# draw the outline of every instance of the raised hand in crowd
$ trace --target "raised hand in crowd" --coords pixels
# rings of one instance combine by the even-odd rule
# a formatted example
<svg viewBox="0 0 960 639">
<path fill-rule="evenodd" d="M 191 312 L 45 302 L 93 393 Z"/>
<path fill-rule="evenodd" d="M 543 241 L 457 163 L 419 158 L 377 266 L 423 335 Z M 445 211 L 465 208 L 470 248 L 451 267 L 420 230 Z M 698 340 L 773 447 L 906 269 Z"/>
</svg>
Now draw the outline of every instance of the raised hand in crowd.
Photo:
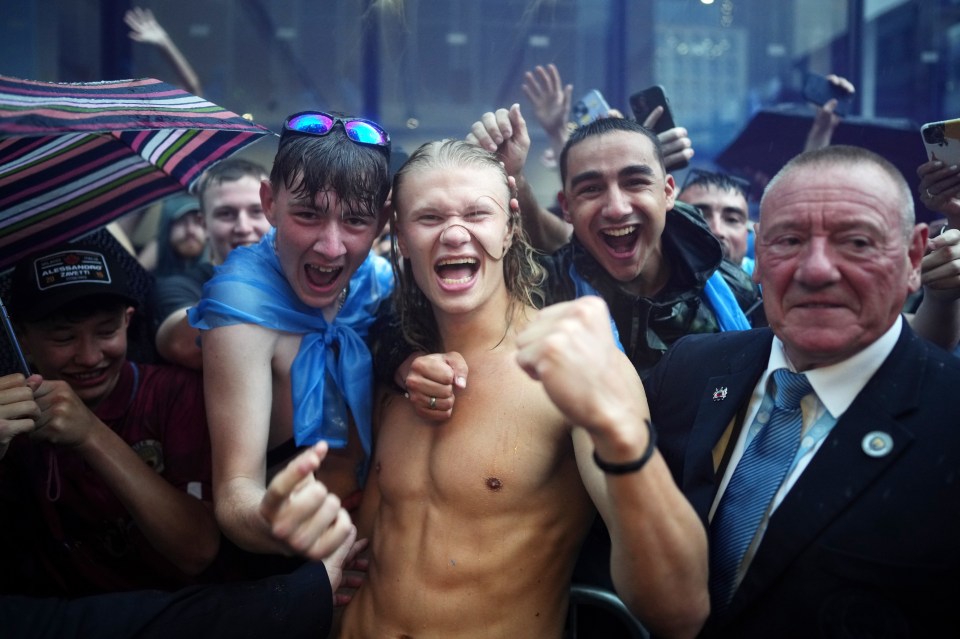
<svg viewBox="0 0 960 639">
<path fill-rule="evenodd" d="M 843 117 L 836 113 L 838 101 L 834 98 L 822 105 L 818 105 L 811 128 L 808 134 L 803 151 L 819 149 L 828 146 L 831 142 L 833 133 Z M 851 94 L 855 93 L 855 87 L 850 81 L 843 77 L 834 74 L 830 74 L 825 77 L 829 82 Z"/>
</svg>

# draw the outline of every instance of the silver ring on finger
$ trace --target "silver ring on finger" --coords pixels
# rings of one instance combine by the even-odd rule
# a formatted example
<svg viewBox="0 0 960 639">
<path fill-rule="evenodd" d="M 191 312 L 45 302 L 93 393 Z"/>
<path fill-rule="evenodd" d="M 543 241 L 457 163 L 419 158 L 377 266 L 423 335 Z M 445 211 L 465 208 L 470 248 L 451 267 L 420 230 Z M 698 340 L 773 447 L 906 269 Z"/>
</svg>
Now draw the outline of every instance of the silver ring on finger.
<svg viewBox="0 0 960 639">
<path fill-rule="evenodd" d="M 437 402 L 437 398 L 432 396 L 430 398 L 429 404 L 429 408 L 432 410 L 436 409 Z"/>
<path fill-rule="evenodd" d="M 929 188 L 926 188 L 925 190 L 926 192 L 926 196 L 931 199 L 936 196 L 931 192 Z"/>
</svg>

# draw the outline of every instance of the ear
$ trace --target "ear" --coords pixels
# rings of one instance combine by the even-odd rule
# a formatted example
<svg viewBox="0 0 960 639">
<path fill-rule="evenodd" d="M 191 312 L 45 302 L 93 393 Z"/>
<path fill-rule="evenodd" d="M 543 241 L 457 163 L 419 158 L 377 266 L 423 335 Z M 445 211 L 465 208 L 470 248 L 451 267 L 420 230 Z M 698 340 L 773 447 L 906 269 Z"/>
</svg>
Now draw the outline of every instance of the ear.
<svg viewBox="0 0 960 639">
<path fill-rule="evenodd" d="M 391 222 L 391 229 L 396 239 L 398 249 L 402 258 L 408 258 L 409 256 L 405 241 L 405 236 L 403 227 L 399 220 L 398 216 L 395 214 Z"/>
<path fill-rule="evenodd" d="M 564 190 L 560 190 L 557 194 L 557 201 L 560 208 L 562 212 L 564 221 L 572 223 L 571 217 L 569 213 L 568 206 L 568 202 Z"/>
<path fill-rule="evenodd" d="M 921 285 L 921 265 L 927 244 L 929 230 L 927 224 L 918 224 L 914 227 L 908 248 L 907 256 L 911 269 L 908 278 L 909 291 L 912 293 L 919 289 Z"/>
<path fill-rule="evenodd" d="M 664 189 L 666 204 L 666 209 L 670 211 L 674 206 L 677 194 L 677 188 L 673 176 L 669 173 L 665 175 Z"/>
<path fill-rule="evenodd" d="M 124 312 L 123 322 L 124 324 L 124 331 L 128 328 L 132 320 L 135 311 L 134 307 L 127 307 Z"/>
<path fill-rule="evenodd" d="M 759 223 L 754 223 L 754 260 L 755 258 L 754 269 L 751 278 L 753 282 L 759 285 L 760 283 L 761 260 L 760 239 L 760 228 Z"/>
<path fill-rule="evenodd" d="M 382 232 L 387 222 L 390 218 L 392 211 L 392 190 L 391 190 L 383 206 L 380 211 L 379 215 L 376 235 L 379 236 Z"/>
<path fill-rule="evenodd" d="M 275 202 L 273 190 L 269 180 L 262 180 L 260 186 L 260 194 L 261 204 L 265 216 L 271 225 L 277 227 L 276 213 L 274 207 Z"/>
</svg>

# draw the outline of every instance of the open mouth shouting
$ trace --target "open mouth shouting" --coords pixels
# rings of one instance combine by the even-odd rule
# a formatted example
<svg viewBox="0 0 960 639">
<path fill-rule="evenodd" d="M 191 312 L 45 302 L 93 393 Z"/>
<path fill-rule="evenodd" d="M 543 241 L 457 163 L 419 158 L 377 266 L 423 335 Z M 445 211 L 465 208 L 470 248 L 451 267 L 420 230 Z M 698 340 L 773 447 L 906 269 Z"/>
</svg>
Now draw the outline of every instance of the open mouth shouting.
<svg viewBox="0 0 960 639">
<path fill-rule="evenodd" d="M 443 284 L 450 286 L 455 286 L 469 283 L 474 277 L 479 269 L 479 261 L 473 257 L 453 257 L 441 259 L 437 262 L 434 267 L 435 272 Z"/>
<path fill-rule="evenodd" d="M 601 239 L 615 256 L 626 256 L 632 254 L 639 240 L 639 225 L 630 225 L 622 228 L 614 228 L 602 229 L 600 232 Z"/>
<path fill-rule="evenodd" d="M 337 283 L 340 275 L 344 270 L 342 266 L 332 266 L 328 267 L 305 264 L 304 269 L 305 277 L 311 286 L 320 291 L 325 292 Z"/>
</svg>

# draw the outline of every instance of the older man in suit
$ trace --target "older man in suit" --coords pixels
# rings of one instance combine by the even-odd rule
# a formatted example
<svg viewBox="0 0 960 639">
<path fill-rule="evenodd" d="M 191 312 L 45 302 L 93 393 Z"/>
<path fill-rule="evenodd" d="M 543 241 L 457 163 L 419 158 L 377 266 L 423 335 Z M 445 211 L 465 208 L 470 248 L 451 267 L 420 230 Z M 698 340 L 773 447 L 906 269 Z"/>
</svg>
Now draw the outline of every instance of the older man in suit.
<svg viewBox="0 0 960 639">
<path fill-rule="evenodd" d="M 915 335 L 899 313 L 906 296 L 920 286 L 920 265 L 927 239 L 927 226 L 916 224 L 908 184 L 891 164 L 866 150 L 835 146 L 797 156 L 770 183 L 762 200 L 755 279 L 762 285 L 769 329 L 687 337 L 674 344 L 647 382 L 652 418 L 660 433 L 660 448 L 679 485 L 709 528 L 712 613 L 703 635 L 714 637 L 940 637 L 952 617 L 960 573 L 960 420 L 950 394 L 960 389 L 960 363 Z"/>
</svg>

